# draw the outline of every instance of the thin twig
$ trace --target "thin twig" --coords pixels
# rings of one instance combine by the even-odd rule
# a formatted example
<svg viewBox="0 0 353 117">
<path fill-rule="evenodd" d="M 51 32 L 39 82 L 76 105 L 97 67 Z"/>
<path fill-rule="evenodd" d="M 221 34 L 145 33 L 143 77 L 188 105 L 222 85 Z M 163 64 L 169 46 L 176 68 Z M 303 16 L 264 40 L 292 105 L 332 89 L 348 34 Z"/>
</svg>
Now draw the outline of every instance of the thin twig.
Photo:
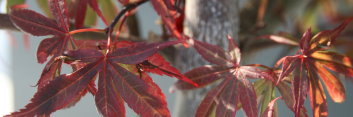
<svg viewBox="0 0 353 117">
<path fill-rule="evenodd" d="M 112 30 L 113 30 L 115 26 L 121 18 L 122 17 L 127 13 L 133 9 L 134 9 L 139 6 L 148 1 L 150 0 L 144 0 L 134 3 L 126 5 L 119 13 L 112 22 L 106 29 L 106 33 L 108 34 L 109 30 Z M 109 31 L 111 32 L 113 31 Z"/>
</svg>

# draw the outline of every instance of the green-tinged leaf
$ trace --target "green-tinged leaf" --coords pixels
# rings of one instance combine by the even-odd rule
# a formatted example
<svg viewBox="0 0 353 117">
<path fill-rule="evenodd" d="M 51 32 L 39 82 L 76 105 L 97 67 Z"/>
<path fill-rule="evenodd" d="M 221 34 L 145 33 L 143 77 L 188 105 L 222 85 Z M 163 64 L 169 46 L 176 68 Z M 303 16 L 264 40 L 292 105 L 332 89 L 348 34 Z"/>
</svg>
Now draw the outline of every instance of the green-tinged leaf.
<svg viewBox="0 0 353 117">
<path fill-rule="evenodd" d="M 53 16 L 49 8 L 48 4 L 48 0 L 36 0 L 39 7 L 44 13 L 47 17 L 52 18 L 53 18 Z"/>
<path fill-rule="evenodd" d="M 266 106 L 266 110 L 262 113 L 261 117 L 276 117 L 276 111 L 275 113 L 276 109 L 276 105 L 275 102 L 282 97 L 278 97 L 274 99 L 269 102 L 267 108 Z"/>
<path fill-rule="evenodd" d="M 253 84 L 256 94 L 256 95 L 260 96 L 265 90 L 267 86 L 266 80 L 262 79 L 260 80 L 258 80 L 254 82 L 254 86 Z"/>
<path fill-rule="evenodd" d="M 7 10 L 8 13 L 13 5 L 18 5 L 25 4 L 26 0 L 7 0 L 7 6 L 6 4 Z M 2 1 L 1 0 L 1 2 L 2 2 Z"/>
<path fill-rule="evenodd" d="M 84 22 L 85 26 L 94 27 L 96 25 L 97 21 L 97 15 L 93 10 L 92 8 L 88 7 L 87 8 L 86 14 Z"/>
<path fill-rule="evenodd" d="M 279 92 L 282 97 L 282 99 L 283 99 L 285 103 L 288 107 L 290 109 L 294 112 L 293 106 L 294 104 L 294 100 L 293 93 L 291 89 L 290 85 L 284 82 L 280 82 L 277 86 Z"/>
<path fill-rule="evenodd" d="M 99 4 L 104 17 L 105 17 L 105 19 L 109 22 L 113 21 L 113 20 L 117 14 L 117 10 L 118 11 L 115 4 L 111 1 L 113 0 L 98 0 L 98 2 Z"/>
<path fill-rule="evenodd" d="M 265 91 L 262 96 L 263 96 L 261 101 L 262 105 L 261 103 L 260 113 L 264 113 L 268 106 L 270 102 L 274 99 L 275 99 L 275 92 L 273 84 L 271 82 L 267 82 L 267 87 Z"/>
</svg>

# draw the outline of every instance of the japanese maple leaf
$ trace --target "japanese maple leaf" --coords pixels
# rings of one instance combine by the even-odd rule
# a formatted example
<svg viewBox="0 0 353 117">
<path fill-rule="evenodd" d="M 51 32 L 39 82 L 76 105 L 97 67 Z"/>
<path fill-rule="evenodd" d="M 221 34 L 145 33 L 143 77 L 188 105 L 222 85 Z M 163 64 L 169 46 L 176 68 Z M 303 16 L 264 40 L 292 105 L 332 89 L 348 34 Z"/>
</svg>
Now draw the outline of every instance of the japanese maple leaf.
<svg viewBox="0 0 353 117">
<path fill-rule="evenodd" d="M 282 62 L 282 73 L 280 74 L 279 81 L 290 74 L 293 74 L 292 83 L 293 87 L 294 107 L 295 116 L 298 117 L 300 116 L 301 109 L 308 93 L 310 96 L 310 100 L 311 106 L 313 110 L 313 116 L 318 117 L 328 116 L 327 107 L 326 96 L 323 89 L 322 82 L 325 84 L 329 94 L 334 102 L 343 102 L 345 99 L 345 90 L 343 86 L 338 77 L 334 75 L 331 71 L 343 74 L 347 76 L 353 76 L 353 67 L 351 63 L 353 59 L 341 54 L 327 50 L 330 45 L 335 42 L 336 39 L 340 33 L 352 19 L 348 19 L 338 27 L 334 29 L 320 32 L 314 36 L 311 35 L 311 30 L 309 29 L 304 33 L 300 41 L 299 48 L 300 46 L 299 54 L 292 56 L 288 56 L 281 59 L 280 62 Z"/>
<path fill-rule="evenodd" d="M 192 45 L 203 58 L 216 65 L 208 65 L 200 67 L 193 69 L 184 75 L 189 78 L 196 83 L 201 87 L 206 86 L 217 81 L 221 81 L 214 89 L 210 90 L 204 99 L 199 106 L 196 113 L 196 117 L 202 117 L 209 116 L 215 108 L 215 113 L 217 117 L 224 116 L 235 116 L 238 104 L 242 104 L 242 107 L 248 117 L 257 117 L 258 113 L 257 103 L 256 96 L 254 88 L 252 84 L 247 78 L 263 78 L 270 79 L 272 78 L 271 74 L 259 68 L 258 65 L 250 65 L 240 66 L 240 51 L 238 47 L 229 36 L 229 41 L 228 52 L 219 47 L 206 43 L 195 40 L 190 40 L 190 45 Z M 194 89 L 198 87 L 179 81 L 173 86 L 178 89 L 185 90 Z"/>
<path fill-rule="evenodd" d="M 56 111 L 57 110 L 67 107 L 79 97 L 83 96 L 87 88 L 97 74 L 98 74 L 98 90 L 95 96 L 95 100 L 98 110 L 103 116 L 112 117 L 121 117 L 125 116 L 124 102 L 138 114 L 144 117 L 168 117 L 170 114 L 167 108 L 165 97 L 159 88 L 146 73 L 143 73 L 143 77 L 139 77 L 136 73 L 130 71 L 131 65 L 135 65 L 141 63 L 161 49 L 180 42 L 172 41 L 171 42 L 153 43 L 148 44 L 143 42 L 134 44 L 130 46 L 118 48 L 104 55 L 101 51 L 90 49 L 81 49 L 74 51 L 69 51 L 65 52 L 66 60 L 72 64 L 85 63 L 85 65 L 76 71 L 70 74 L 65 74 L 58 77 L 51 81 L 42 88 L 39 89 L 32 99 L 31 102 L 18 112 L 15 112 L 7 116 L 47 116 Z M 187 79 L 181 79 L 185 81 L 192 83 L 192 81 Z"/>
<path fill-rule="evenodd" d="M 37 58 L 39 63 L 44 63 L 47 59 L 48 56 L 52 55 L 56 57 L 62 54 L 62 52 L 66 50 L 67 45 L 68 41 L 73 38 L 69 34 L 69 21 L 68 12 L 66 6 L 65 0 L 49 0 L 49 6 L 52 13 L 55 19 L 56 20 L 49 19 L 46 17 L 31 10 L 23 9 L 15 9 L 11 11 L 10 16 L 11 20 L 22 30 L 35 36 L 49 36 L 47 35 L 54 36 L 43 40 L 40 44 L 37 53 Z"/>
<path fill-rule="evenodd" d="M 68 12 L 66 6 L 65 0 L 49 0 L 48 2 L 51 11 L 55 19 L 55 20 L 50 19 L 46 17 L 31 10 L 23 9 L 15 9 L 11 11 L 10 16 L 11 19 L 14 23 L 17 26 L 25 32 L 29 33 L 35 36 L 52 36 L 48 38 L 41 41 L 37 51 L 37 59 L 39 63 L 44 63 L 50 55 L 54 57 L 50 60 L 47 64 L 44 69 L 40 79 L 38 82 L 38 86 L 41 87 L 56 76 L 55 73 L 60 70 L 61 63 L 55 63 L 54 58 L 61 55 L 68 47 L 68 43 L 72 41 L 72 37 L 69 33 L 69 21 Z"/>
<path fill-rule="evenodd" d="M 279 94 L 290 110 L 294 111 L 293 104 L 294 106 L 294 101 L 293 94 L 291 90 L 291 86 L 288 78 L 285 79 L 278 83 L 277 84 L 279 74 L 281 71 L 276 69 L 267 67 L 262 65 L 257 65 L 259 69 L 263 71 L 268 73 L 269 77 L 264 79 L 258 80 L 254 82 L 254 86 L 257 97 L 257 100 L 259 100 L 259 104 L 260 112 L 262 116 L 267 116 L 271 115 L 271 117 L 277 117 L 279 116 L 275 113 L 278 113 L 277 105 L 276 107 L 271 101 L 276 99 L 276 95 Z M 308 117 L 307 112 L 305 108 L 302 108 L 301 113 L 301 117 Z"/>
</svg>

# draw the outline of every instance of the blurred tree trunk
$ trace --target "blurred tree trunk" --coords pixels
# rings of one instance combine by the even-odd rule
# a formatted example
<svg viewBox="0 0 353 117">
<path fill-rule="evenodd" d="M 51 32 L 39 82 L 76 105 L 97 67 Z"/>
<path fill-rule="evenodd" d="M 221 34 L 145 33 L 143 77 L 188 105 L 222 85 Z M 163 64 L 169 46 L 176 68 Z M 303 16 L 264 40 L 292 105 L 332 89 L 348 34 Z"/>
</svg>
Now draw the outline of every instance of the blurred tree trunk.
<svg viewBox="0 0 353 117">
<path fill-rule="evenodd" d="M 239 28 L 239 0 L 186 0 L 185 21 L 184 32 L 191 37 L 212 44 L 217 45 L 220 47 L 226 48 L 228 44 L 226 37 L 229 34 L 237 40 Z M 199 104 L 202 100 L 205 95 L 213 86 L 209 86 L 204 88 L 195 90 L 187 91 L 177 91 L 177 95 L 174 109 L 173 117 L 194 117 L 196 111 Z M 197 67 L 204 65 L 210 64 L 202 59 L 200 55 L 196 53 L 195 49 L 187 48 L 178 48 L 177 53 L 174 64 L 183 72 L 185 72 Z"/>
</svg>

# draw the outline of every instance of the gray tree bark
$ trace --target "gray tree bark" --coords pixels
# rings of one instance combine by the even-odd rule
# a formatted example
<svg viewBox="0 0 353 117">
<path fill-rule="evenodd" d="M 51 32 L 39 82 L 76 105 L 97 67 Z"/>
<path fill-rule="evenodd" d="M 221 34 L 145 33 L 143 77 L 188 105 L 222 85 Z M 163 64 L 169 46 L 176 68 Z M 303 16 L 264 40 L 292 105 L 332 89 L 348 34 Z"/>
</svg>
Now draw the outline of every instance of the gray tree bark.
<svg viewBox="0 0 353 117">
<path fill-rule="evenodd" d="M 187 35 L 201 41 L 216 45 L 220 47 L 226 48 L 228 44 L 226 37 L 228 35 L 230 35 L 236 39 L 237 39 L 239 28 L 239 0 L 186 0 L 185 23 L 184 30 Z M 213 86 L 210 86 L 200 89 L 188 91 L 176 91 L 177 95 L 174 109 L 173 117 L 192 117 L 194 116 L 198 106 L 202 100 L 205 95 Z M 183 72 L 185 72 L 197 67 L 204 65 L 210 64 L 203 59 L 194 49 L 190 48 L 178 48 L 174 64 Z"/>
</svg>

